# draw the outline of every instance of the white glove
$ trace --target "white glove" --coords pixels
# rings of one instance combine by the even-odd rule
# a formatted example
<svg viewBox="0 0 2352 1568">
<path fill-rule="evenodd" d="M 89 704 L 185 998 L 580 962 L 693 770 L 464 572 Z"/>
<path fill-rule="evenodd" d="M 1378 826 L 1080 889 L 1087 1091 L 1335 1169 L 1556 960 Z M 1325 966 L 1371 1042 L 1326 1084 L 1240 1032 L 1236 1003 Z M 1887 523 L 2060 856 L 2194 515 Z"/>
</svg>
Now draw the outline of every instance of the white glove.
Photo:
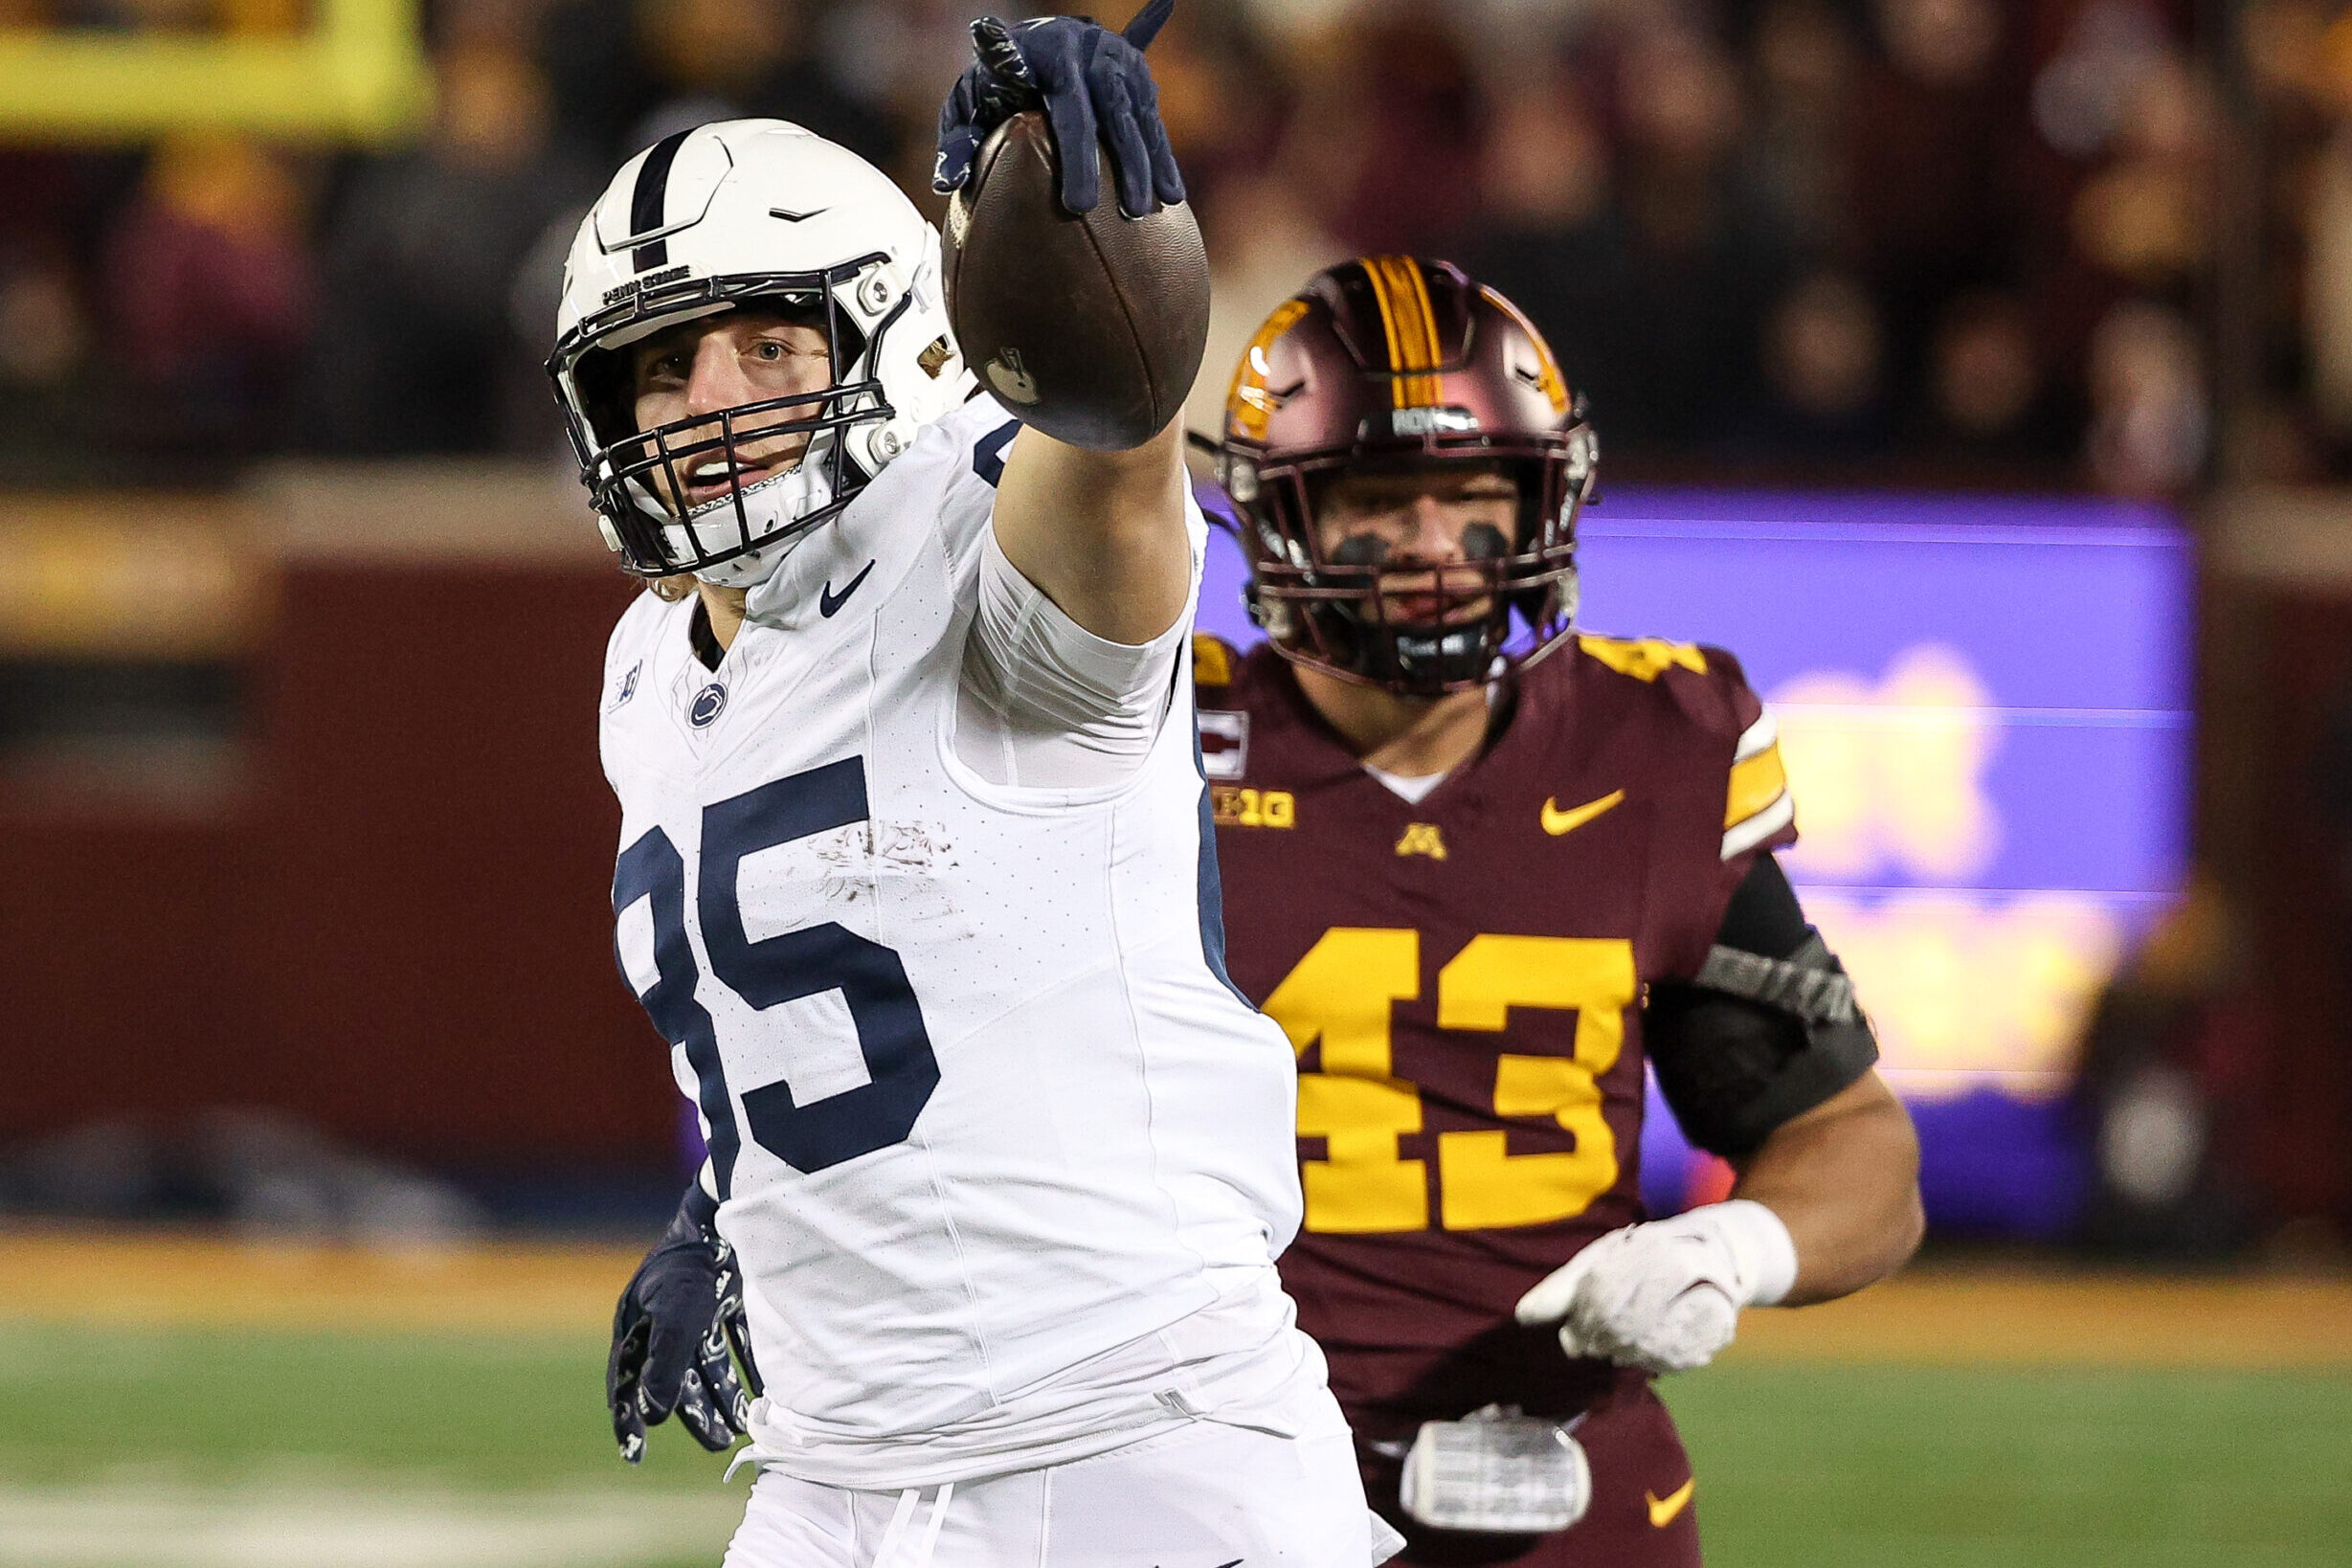
<svg viewBox="0 0 2352 1568">
<path fill-rule="evenodd" d="M 1625 1227 L 1602 1235 L 1528 1292 L 1515 1307 L 1521 1324 L 1559 1321 L 1561 1345 L 1571 1357 L 1597 1356 L 1662 1374 L 1703 1367 L 1733 1340 L 1740 1309 L 1781 1301 L 1795 1282 L 1798 1259 L 1786 1226 L 1771 1209 L 1753 1200 L 1736 1199 L 1699 1207 L 1671 1219 Z"/>
</svg>

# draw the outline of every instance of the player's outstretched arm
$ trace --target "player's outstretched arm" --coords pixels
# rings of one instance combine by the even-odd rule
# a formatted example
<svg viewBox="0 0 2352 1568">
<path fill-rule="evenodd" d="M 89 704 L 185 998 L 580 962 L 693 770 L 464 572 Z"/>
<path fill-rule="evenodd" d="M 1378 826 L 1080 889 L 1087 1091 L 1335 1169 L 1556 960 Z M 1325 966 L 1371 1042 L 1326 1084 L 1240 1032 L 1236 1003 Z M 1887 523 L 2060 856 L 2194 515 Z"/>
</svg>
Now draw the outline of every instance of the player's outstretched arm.
<svg viewBox="0 0 2352 1568">
<path fill-rule="evenodd" d="M 1181 613 L 1190 589 L 1190 547 L 1183 525 L 1184 485 L 1179 422 L 1176 418 L 1129 451 L 1094 450 L 1065 443 L 1032 426 L 1022 429 L 1006 458 L 994 511 L 997 541 L 1011 564 L 1086 631 L 1112 642 L 1142 645 L 1168 630 Z M 953 88 L 941 113 L 936 188 L 951 192 L 970 181 L 974 159 L 990 132 L 1022 108 L 1043 109 L 1057 148 L 1062 207 L 1086 213 L 1103 199 L 1094 147 L 1108 146 L 1118 207 L 1130 219 L 1185 200 L 1182 183 L 1156 108 L 1156 91 L 1141 55 L 1173 8 L 1173 0 L 1153 0 L 1118 34 L 1072 15 L 1047 17 L 1016 26 L 986 17 L 973 25 L 976 58 Z"/>
<path fill-rule="evenodd" d="M 1735 1163 L 1741 1172 L 1735 1196 L 1766 1205 L 1785 1224 L 1796 1253 L 1797 1270 L 1781 1305 L 1806 1305 L 1847 1295 L 1885 1277 L 1912 1256 L 1923 1236 L 1924 1217 L 1917 1184 L 1918 1144 L 1908 1113 L 1874 1070 L 1828 1100 L 1775 1129 L 1751 1157 Z"/>
<path fill-rule="evenodd" d="M 1190 594 L 1191 549 L 1184 525 L 1185 478 L 1177 422 L 1144 446 L 1129 452 L 1104 453 L 1070 446 L 1025 427 L 1011 445 L 995 509 L 996 536 L 1009 562 L 1085 630 L 1109 641 L 1138 646 L 1162 635 L 1182 613 Z"/>
</svg>

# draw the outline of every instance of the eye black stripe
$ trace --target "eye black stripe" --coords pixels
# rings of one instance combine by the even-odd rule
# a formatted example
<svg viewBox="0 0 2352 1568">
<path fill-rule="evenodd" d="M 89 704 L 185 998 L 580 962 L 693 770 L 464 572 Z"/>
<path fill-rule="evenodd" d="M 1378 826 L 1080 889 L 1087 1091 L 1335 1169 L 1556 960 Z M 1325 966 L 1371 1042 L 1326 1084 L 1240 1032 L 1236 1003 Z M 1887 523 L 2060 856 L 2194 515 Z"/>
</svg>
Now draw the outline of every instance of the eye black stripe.
<svg viewBox="0 0 2352 1568">
<path fill-rule="evenodd" d="M 634 235 L 660 229 L 662 225 L 667 180 L 679 147 L 691 132 L 691 128 L 672 134 L 655 145 L 648 152 L 639 168 L 633 190 L 630 233 Z"/>
</svg>

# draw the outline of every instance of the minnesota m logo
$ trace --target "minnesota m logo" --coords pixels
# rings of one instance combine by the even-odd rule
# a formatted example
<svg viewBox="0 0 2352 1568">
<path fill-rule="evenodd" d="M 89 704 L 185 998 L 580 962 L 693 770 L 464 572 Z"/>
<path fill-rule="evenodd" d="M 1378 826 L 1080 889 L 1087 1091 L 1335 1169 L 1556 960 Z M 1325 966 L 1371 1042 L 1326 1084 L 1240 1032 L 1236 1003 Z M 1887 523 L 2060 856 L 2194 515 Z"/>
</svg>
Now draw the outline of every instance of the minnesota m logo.
<svg viewBox="0 0 2352 1568">
<path fill-rule="evenodd" d="M 1436 860 L 1446 859 L 1446 850 L 1437 824 L 1414 822 L 1407 825 L 1395 846 L 1395 853 L 1400 856 L 1421 854 Z"/>
</svg>

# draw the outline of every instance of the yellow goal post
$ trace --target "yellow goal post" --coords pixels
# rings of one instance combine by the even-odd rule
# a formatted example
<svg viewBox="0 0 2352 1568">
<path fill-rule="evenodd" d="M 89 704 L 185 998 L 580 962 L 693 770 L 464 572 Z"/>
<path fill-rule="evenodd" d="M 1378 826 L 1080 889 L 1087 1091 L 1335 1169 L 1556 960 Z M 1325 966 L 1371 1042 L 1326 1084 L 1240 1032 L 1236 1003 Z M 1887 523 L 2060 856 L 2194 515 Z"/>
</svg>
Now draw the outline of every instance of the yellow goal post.
<svg viewBox="0 0 2352 1568">
<path fill-rule="evenodd" d="M 318 0 L 317 22 L 305 32 L 272 35 L 110 33 L 57 30 L 0 30 L 0 142 L 126 145 L 182 131 L 242 131 L 277 140 L 377 144 L 395 141 L 422 122 L 432 105 L 432 78 L 419 35 L 416 0 Z"/>
</svg>

